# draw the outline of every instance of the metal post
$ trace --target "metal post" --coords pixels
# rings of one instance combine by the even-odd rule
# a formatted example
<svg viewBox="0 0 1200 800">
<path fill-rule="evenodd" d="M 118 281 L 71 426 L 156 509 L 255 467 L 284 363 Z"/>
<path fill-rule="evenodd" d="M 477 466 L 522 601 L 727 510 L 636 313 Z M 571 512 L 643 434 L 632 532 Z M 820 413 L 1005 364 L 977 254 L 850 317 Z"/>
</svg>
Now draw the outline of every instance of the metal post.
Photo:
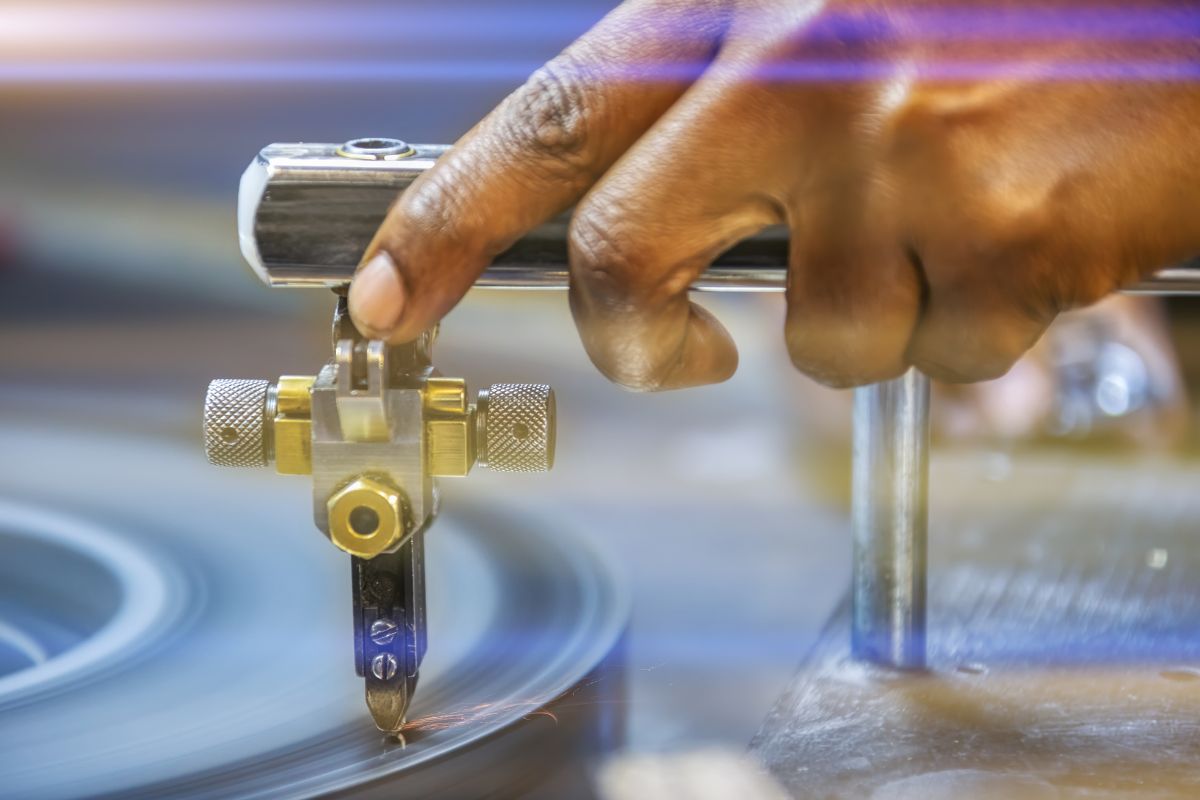
<svg viewBox="0 0 1200 800">
<path fill-rule="evenodd" d="M 898 669 L 919 669 L 925 667 L 926 647 L 927 512 L 930 379 L 914 369 L 895 380 L 858 389 L 855 393 L 852 504 L 853 559 L 852 652 L 855 658 Z"/>
</svg>

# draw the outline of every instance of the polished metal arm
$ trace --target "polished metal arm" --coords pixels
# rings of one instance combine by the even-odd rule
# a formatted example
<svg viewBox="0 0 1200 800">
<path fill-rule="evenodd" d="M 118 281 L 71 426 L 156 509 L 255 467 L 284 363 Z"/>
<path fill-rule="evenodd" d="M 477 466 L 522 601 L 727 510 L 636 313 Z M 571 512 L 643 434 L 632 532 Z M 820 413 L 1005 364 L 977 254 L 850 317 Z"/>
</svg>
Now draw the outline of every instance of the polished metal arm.
<svg viewBox="0 0 1200 800">
<path fill-rule="evenodd" d="M 395 198 L 449 149 L 445 145 L 409 145 L 396 139 L 363 139 L 341 144 L 276 144 L 264 148 L 243 175 L 239 197 L 239 234 L 243 255 L 263 281 L 273 286 L 341 287 L 348 284 L 363 254 Z M 499 256 L 475 283 L 479 287 L 509 289 L 566 289 L 568 282 L 567 255 L 568 214 L 536 228 Z M 744 241 L 719 256 L 692 288 L 705 291 L 776 292 L 786 289 L 789 241 L 787 228 L 775 225 Z M 1162 294 L 1200 294 L 1200 260 L 1165 271 L 1129 290 Z"/>
</svg>

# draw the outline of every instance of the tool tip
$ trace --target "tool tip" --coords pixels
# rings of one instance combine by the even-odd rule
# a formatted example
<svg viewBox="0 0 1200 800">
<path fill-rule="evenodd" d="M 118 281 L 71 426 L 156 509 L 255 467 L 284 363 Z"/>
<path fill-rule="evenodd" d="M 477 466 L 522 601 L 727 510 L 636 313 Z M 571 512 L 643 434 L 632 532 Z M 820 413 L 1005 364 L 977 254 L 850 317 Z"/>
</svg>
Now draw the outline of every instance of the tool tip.
<svg viewBox="0 0 1200 800">
<path fill-rule="evenodd" d="M 401 688 L 379 685 L 372 686 L 373 681 L 369 681 L 366 690 L 366 698 L 368 707 L 376 727 L 385 735 L 402 739 L 402 733 L 406 720 L 408 701 L 407 693 Z"/>
</svg>

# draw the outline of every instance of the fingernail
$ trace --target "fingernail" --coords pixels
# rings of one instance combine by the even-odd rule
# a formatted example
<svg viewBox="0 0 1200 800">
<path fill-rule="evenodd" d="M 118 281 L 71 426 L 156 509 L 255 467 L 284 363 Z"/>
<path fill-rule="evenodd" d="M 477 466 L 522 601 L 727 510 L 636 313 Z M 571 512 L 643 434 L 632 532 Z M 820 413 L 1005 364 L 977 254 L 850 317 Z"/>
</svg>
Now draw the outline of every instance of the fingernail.
<svg viewBox="0 0 1200 800">
<path fill-rule="evenodd" d="M 402 280 L 391 257 L 385 251 L 381 251 L 359 270 L 352 282 L 348 297 L 348 304 L 352 319 L 364 334 L 385 338 L 397 325 L 404 310 L 405 292 Z"/>
</svg>

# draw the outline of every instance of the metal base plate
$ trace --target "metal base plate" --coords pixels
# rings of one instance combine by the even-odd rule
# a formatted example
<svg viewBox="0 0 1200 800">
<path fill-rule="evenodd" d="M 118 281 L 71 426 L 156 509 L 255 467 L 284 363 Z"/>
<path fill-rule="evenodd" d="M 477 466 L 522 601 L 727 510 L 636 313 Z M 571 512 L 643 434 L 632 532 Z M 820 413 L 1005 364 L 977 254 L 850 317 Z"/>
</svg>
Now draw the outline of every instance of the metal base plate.
<svg viewBox="0 0 1200 800">
<path fill-rule="evenodd" d="M 406 747 L 384 739 L 374 730 L 353 665 L 348 561 L 312 528 L 307 485 L 265 473 L 213 471 L 197 452 L 166 441 L 82 429 L 0 426 L 0 562 L 0 623 L 0 781 L 5 796 L 25 798 L 119 797 L 301 797 L 328 793 L 397 796 L 510 794 L 543 783 L 548 769 L 612 740 L 614 703 L 595 697 L 620 679 L 613 662 L 628 615 L 626 598 L 596 555 L 542 521 L 508 517 L 499 509 L 469 508 L 456 500 L 428 537 L 430 645 L 413 708 Z"/>
<path fill-rule="evenodd" d="M 754 741 L 753 749 L 796 797 L 899 799 L 1200 797 L 1200 491 L 1200 470 L 1195 465 L 1160 461 L 1121 462 L 1100 457 L 1060 454 L 1009 457 L 947 456 L 935 458 L 931 480 L 929 672 L 906 675 L 865 667 L 848 660 L 849 613 L 844 605 Z"/>
</svg>

